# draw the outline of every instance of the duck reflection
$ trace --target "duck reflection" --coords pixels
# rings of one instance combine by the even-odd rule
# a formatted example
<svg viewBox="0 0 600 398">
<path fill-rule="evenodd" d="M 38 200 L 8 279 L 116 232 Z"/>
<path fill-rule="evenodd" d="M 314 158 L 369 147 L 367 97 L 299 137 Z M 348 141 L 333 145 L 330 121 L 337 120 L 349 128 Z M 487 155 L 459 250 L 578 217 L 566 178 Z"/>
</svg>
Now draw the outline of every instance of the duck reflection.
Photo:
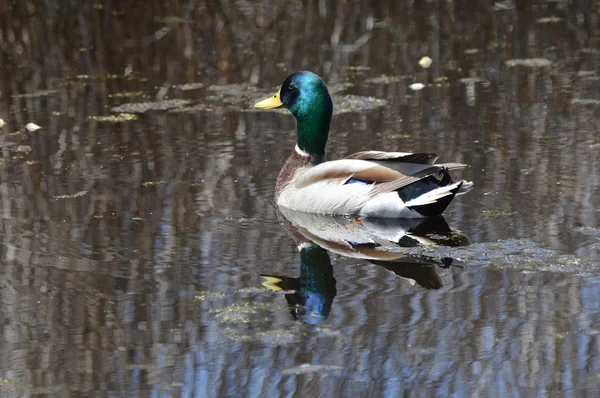
<svg viewBox="0 0 600 398">
<path fill-rule="evenodd" d="M 289 227 L 288 232 L 298 247 L 300 254 L 300 277 L 262 274 L 263 281 L 262 285 L 274 291 L 283 291 L 293 317 L 306 323 L 317 324 L 328 318 L 336 292 L 336 283 L 328 251 L 347 257 L 362 259 L 383 268 L 414 285 L 433 290 L 439 289 L 444 285 L 437 269 L 461 265 L 452 258 L 438 258 L 421 255 L 413 255 L 402 252 L 402 248 L 437 246 L 464 246 L 471 243 L 466 236 L 451 230 L 443 217 L 423 219 L 365 219 L 294 212 L 280 207 L 278 216 Z"/>
<path fill-rule="evenodd" d="M 301 319 L 306 323 L 320 323 L 327 318 L 331 310 L 331 306 L 336 294 L 336 281 L 333 275 L 333 269 L 328 252 L 318 245 L 306 243 L 300 247 L 300 278 L 270 275 L 260 275 L 264 279 L 263 286 L 275 291 L 286 291 L 285 296 L 294 319 Z"/>
</svg>

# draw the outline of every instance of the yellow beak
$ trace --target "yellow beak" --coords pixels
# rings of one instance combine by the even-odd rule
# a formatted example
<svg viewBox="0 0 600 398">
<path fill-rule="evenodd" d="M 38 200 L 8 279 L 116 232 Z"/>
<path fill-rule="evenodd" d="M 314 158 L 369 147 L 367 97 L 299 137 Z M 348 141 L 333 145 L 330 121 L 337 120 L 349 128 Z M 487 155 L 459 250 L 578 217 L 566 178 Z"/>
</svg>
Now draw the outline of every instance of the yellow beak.
<svg viewBox="0 0 600 398">
<path fill-rule="evenodd" d="M 259 102 L 255 104 L 255 108 L 264 109 L 271 109 L 280 108 L 284 106 L 285 105 L 281 102 L 280 95 L 280 91 L 278 91 L 274 96 L 270 97 Z"/>
</svg>

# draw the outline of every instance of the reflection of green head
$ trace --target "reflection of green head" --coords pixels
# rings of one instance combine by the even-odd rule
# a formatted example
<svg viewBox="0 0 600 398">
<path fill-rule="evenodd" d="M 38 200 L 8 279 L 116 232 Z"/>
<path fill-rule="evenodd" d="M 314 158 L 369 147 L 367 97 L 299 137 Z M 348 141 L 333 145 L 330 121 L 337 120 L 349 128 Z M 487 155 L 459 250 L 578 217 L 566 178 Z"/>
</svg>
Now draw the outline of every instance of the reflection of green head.
<svg viewBox="0 0 600 398">
<path fill-rule="evenodd" d="M 305 306 L 306 315 L 304 321 L 307 323 L 319 323 L 325 320 L 330 313 L 333 300 L 336 294 L 336 281 L 333 275 L 333 268 L 331 264 L 328 252 L 316 244 L 312 244 L 311 246 L 304 248 L 300 251 L 301 261 L 300 292 L 305 298 Z"/>
<path fill-rule="evenodd" d="M 317 75 L 311 72 L 304 71 L 295 73 L 286 78 L 281 87 L 280 94 L 281 101 L 288 110 L 295 116 L 297 122 L 298 148 L 314 156 L 324 155 L 333 109 L 333 104 L 325 82 Z"/>
</svg>

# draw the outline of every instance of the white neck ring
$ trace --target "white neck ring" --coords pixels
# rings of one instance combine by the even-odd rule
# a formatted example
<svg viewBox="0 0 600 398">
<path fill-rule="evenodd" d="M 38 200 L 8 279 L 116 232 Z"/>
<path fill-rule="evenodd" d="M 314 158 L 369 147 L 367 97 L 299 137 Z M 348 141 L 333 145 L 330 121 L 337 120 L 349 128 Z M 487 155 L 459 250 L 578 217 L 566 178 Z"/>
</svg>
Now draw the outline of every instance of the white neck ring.
<svg viewBox="0 0 600 398">
<path fill-rule="evenodd" d="M 303 157 L 307 157 L 311 156 L 310 154 L 306 152 L 299 148 L 299 147 L 296 143 L 295 149 L 296 153 Z"/>
</svg>

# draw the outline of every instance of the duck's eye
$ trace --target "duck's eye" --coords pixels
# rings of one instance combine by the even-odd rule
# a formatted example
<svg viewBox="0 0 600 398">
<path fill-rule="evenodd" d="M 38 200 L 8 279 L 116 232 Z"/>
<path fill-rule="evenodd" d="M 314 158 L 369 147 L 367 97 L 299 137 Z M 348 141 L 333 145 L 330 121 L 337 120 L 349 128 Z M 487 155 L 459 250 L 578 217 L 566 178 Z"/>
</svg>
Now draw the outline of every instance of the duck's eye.
<svg viewBox="0 0 600 398">
<path fill-rule="evenodd" d="M 288 89 L 291 91 L 296 89 L 297 88 L 295 84 L 292 82 L 290 82 L 288 86 Z"/>
</svg>

